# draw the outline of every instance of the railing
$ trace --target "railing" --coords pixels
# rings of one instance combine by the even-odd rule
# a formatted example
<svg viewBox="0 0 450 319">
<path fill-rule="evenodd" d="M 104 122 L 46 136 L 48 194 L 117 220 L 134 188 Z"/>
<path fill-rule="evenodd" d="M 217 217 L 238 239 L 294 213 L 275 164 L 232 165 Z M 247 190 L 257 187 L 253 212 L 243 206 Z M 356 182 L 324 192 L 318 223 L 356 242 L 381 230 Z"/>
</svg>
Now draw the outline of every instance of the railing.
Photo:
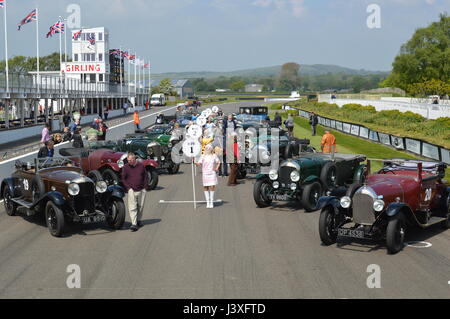
<svg viewBox="0 0 450 319">
<path fill-rule="evenodd" d="M 78 79 L 70 78 L 66 76 L 60 76 L 40 74 L 38 78 L 37 74 L 30 75 L 18 74 L 9 74 L 9 93 L 29 93 L 58 94 L 63 95 L 70 94 L 87 95 L 92 96 L 96 95 L 103 96 L 113 93 L 116 95 L 127 96 L 138 94 L 149 94 L 149 88 L 140 86 L 136 88 L 134 84 L 124 83 L 122 85 L 102 82 L 84 82 Z M 6 93 L 7 89 L 6 78 L 6 73 L 0 73 L 0 93 Z"/>
</svg>

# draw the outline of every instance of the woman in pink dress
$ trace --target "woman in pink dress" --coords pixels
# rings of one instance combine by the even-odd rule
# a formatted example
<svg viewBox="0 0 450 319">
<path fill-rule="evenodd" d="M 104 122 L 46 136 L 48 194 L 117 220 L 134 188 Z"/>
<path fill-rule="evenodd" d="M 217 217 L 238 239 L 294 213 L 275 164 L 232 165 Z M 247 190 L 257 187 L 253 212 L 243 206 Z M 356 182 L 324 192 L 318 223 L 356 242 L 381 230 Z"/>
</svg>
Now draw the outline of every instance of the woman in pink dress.
<svg viewBox="0 0 450 319">
<path fill-rule="evenodd" d="M 196 164 L 199 166 L 202 165 L 202 173 L 205 196 L 207 204 L 207 208 L 214 208 L 214 197 L 216 186 L 218 183 L 217 172 L 220 166 L 220 161 L 218 157 L 214 154 L 214 150 L 211 144 L 208 144 L 205 148 L 205 154 L 201 156 L 201 157 Z"/>
</svg>

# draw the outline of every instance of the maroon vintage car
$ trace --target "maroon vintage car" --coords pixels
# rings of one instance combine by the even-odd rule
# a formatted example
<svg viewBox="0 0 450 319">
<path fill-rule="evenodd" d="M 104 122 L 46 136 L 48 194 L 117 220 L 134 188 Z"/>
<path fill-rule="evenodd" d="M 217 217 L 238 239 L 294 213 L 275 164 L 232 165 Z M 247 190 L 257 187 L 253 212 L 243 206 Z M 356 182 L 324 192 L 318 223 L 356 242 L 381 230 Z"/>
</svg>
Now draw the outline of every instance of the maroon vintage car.
<svg viewBox="0 0 450 319">
<path fill-rule="evenodd" d="M 92 149 L 84 149 L 66 148 L 59 151 L 62 156 L 68 157 L 83 169 L 83 172 L 89 177 L 94 180 L 103 180 L 109 185 L 121 185 L 121 171 L 127 160 L 127 153 L 119 152 L 114 152 L 113 150 L 105 149 L 94 150 Z M 153 190 L 157 187 L 159 179 L 158 170 L 158 163 L 153 160 L 141 160 L 147 169 L 149 181 L 149 189 Z"/>
<path fill-rule="evenodd" d="M 443 163 L 429 162 L 401 159 L 381 160 L 384 164 L 382 169 L 375 174 L 370 176 L 370 164 L 375 160 L 369 160 L 366 180 L 364 185 L 355 184 L 351 186 L 344 197 L 334 196 L 321 197 L 318 207 L 322 210 L 319 225 L 319 231 L 322 242 L 327 246 L 336 243 L 338 236 L 365 239 L 385 240 L 387 245 L 388 253 L 395 254 L 403 249 L 405 236 L 408 226 L 418 226 L 424 229 L 439 223 L 444 229 L 450 228 L 450 190 L 449 183 L 443 179 L 447 165 Z"/>
</svg>

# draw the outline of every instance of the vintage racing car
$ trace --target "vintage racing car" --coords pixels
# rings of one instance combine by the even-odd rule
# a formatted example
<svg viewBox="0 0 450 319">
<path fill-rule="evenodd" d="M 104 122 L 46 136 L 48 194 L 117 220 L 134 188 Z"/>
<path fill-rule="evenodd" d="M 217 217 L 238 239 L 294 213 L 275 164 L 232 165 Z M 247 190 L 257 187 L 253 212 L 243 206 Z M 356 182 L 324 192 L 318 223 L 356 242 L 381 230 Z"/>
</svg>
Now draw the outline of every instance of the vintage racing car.
<svg viewBox="0 0 450 319">
<path fill-rule="evenodd" d="M 309 212 L 316 210 L 319 199 L 325 192 L 335 190 L 340 187 L 348 187 L 356 182 L 362 184 L 364 180 L 364 174 L 366 167 L 363 163 L 367 158 L 363 155 L 339 154 L 303 153 L 298 157 L 287 160 L 281 163 L 278 170 L 273 170 L 268 174 L 261 174 L 257 176 L 257 180 L 254 186 L 254 199 L 258 207 L 262 208 L 270 206 L 273 201 L 300 201 L 304 209 Z"/>
<path fill-rule="evenodd" d="M 68 158 L 48 158 L 46 159 L 36 159 L 34 163 L 25 163 L 17 161 L 15 165 L 16 170 L 10 177 L 3 180 L 1 184 L 0 194 L 4 202 L 6 213 L 10 216 L 15 215 L 19 209 L 25 209 L 28 216 L 40 214 L 45 214 L 46 224 L 52 236 L 59 237 L 63 236 L 66 221 L 84 224 L 106 222 L 112 229 L 121 229 L 125 220 L 124 190 L 120 186 L 114 185 L 109 186 L 103 181 L 95 181 L 83 175 L 83 171 Z"/>
<path fill-rule="evenodd" d="M 382 160 L 384 164 L 383 168 L 372 176 L 368 176 L 363 184 L 358 182 L 349 188 L 346 195 L 342 197 L 334 196 L 323 197 L 319 201 L 318 207 L 321 211 L 319 230 L 321 240 L 326 246 L 336 243 L 338 236 L 365 239 L 371 239 L 386 242 L 388 253 L 393 254 L 397 253 L 403 249 L 406 230 L 411 226 L 418 226 L 424 229 L 439 223 L 444 229 L 450 228 L 450 188 L 448 182 L 443 180 L 447 166 L 443 163 L 398 159 Z M 370 174 L 370 167 L 373 160 L 368 160 L 368 170 L 366 174 Z"/>
<path fill-rule="evenodd" d="M 109 185 L 121 185 L 121 172 L 123 167 L 127 162 L 127 153 L 113 151 L 109 149 L 101 149 L 97 150 L 91 149 L 64 148 L 59 151 L 60 155 L 67 157 L 76 163 L 77 166 L 81 167 L 83 171 L 87 176 L 96 181 L 101 180 L 105 181 Z M 153 160 L 142 160 L 142 162 L 146 168 L 149 183 L 148 188 L 149 190 L 153 190 L 157 187 L 159 179 L 158 170 L 158 163 Z"/>
</svg>

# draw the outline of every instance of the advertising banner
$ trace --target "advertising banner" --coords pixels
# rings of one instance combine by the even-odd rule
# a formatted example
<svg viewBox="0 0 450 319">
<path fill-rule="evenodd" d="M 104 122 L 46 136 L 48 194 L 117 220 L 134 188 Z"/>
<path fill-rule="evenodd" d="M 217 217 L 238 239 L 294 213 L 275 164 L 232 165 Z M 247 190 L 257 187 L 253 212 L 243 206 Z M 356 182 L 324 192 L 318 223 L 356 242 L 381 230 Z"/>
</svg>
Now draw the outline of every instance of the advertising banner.
<svg viewBox="0 0 450 319">
<path fill-rule="evenodd" d="M 351 134 L 354 135 L 359 136 L 360 127 L 356 125 L 352 125 L 351 128 Z"/>
<path fill-rule="evenodd" d="M 420 141 L 407 138 L 405 139 L 406 145 L 406 150 L 417 154 L 421 154 L 421 143 Z"/>
<path fill-rule="evenodd" d="M 404 139 L 402 137 L 392 136 L 391 134 L 391 138 L 392 146 L 398 149 L 405 149 L 404 143 Z"/>
<path fill-rule="evenodd" d="M 422 145 L 422 155 L 425 157 L 434 158 L 432 159 L 440 160 L 439 155 L 439 148 L 436 146 L 423 142 Z"/>
<path fill-rule="evenodd" d="M 367 127 L 362 127 L 361 125 L 360 129 L 360 133 L 359 136 L 363 138 L 368 139 L 369 137 L 369 129 L 365 128 Z"/>
</svg>

